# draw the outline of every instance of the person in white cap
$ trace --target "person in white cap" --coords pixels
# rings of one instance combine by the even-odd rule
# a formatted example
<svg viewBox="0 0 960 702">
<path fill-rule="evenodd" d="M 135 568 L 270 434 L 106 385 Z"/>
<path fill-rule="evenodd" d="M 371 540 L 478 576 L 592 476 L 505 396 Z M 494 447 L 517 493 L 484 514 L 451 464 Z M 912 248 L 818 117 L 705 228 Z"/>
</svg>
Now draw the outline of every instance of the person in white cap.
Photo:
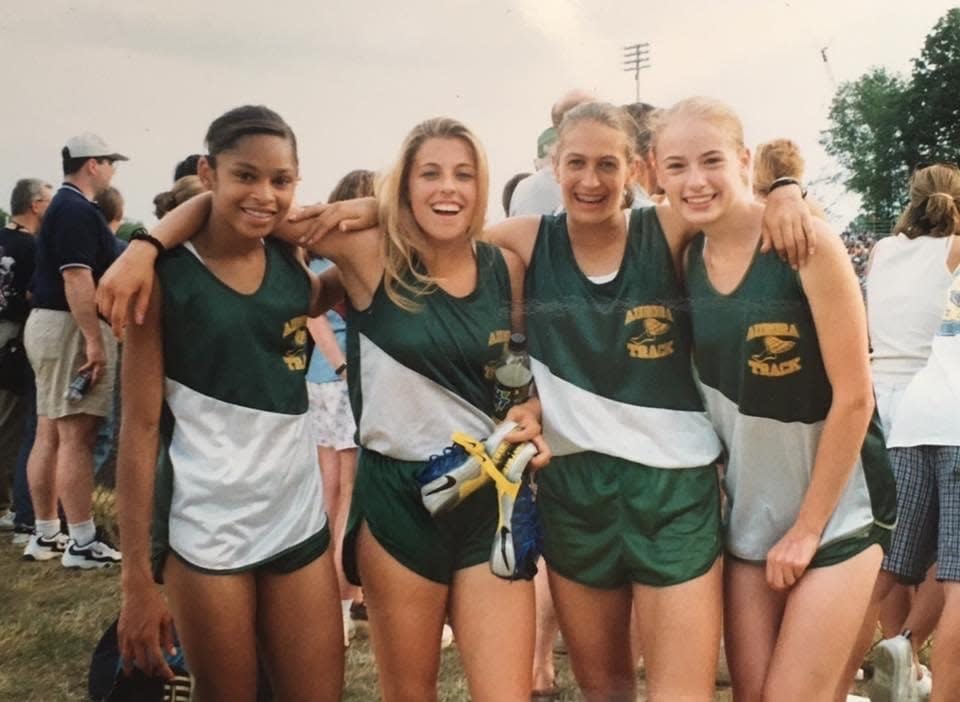
<svg viewBox="0 0 960 702">
<path fill-rule="evenodd" d="M 117 347 L 108 326 L 98 319 L 94 298 L 97 282 L 115 257 L 113 235 L 94 200 L 111 182 L 117 161 L 128 160 L 95 134 L 85 133 L 70 139 L 62 150 L 64 182 L 52 200 L 37 236 L 35 272 L 32 287 L 34 307 L 25 325 L 24 346 L 36 376 L 38 425 L 27 469 L 35 517 L 35 530 L 24 551 L 24 559 L 42 561 L 60 558 L 64 567 L 88 569 L 106 567 L 120 562 L 122 556 L 95 527 L 91 514 L 93 483 L 92 452 L 99 420 L 108 414 L 112 403 Z M 66 516 L 69 534 L 61 533 L 57 509 L 58 498 Z"/>
</svg>

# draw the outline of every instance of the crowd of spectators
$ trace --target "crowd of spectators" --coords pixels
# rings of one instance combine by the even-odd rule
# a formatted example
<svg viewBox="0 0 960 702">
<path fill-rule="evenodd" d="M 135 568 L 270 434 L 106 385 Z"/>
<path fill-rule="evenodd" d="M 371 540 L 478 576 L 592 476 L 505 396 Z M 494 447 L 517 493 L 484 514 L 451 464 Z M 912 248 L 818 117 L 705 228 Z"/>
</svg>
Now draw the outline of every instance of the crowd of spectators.
<svg viewBox="0 0 960 702">
<path fill-rule="evenodd" d="M 874 233 L 847 229 L 840 233 L 859 280 L 861 288 L 864 289 L 869 256 L 878 238 Z"/>
</svg>

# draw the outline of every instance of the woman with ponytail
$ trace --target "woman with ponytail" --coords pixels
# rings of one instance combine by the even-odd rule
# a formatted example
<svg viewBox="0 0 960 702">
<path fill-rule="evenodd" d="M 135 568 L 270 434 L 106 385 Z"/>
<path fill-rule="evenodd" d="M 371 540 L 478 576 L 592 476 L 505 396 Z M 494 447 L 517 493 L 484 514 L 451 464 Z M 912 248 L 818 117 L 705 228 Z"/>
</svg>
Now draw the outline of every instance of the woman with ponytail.
<svg viewBox="0 0 960 702">
<path fill-rule="evenodd" d="M 933 663 L 937 673 L 933 700 L 945 700 L 960 684 L 960 674 L 955 663 L 960 652 L 960 420 L 955 409 L 960 401 L 960 277 L 960 170 L 953 164 L 937 164 L 917 170 L 910 181 L 910 200 L 891 235 L 875 245 L 867 276 L 868 325 L 872 344 L 871 366 L 878 407 L 897 484 L 898 521 L 876 585 L 873 602 L 878 604 L 898 583 L 913 586 L 923 583 L 899 634 L 877 645 L 875 683 L 890 688 L 894 700 L 921 683 L 911 660 L 933 630 L 944 595 L 947 601 L 940 619 Z M 854 658 L 858 665 L 875 632 L 876 609 L 869 611 Z M 924 577 L 936 562 L 936 579 Z"/>
</svg>

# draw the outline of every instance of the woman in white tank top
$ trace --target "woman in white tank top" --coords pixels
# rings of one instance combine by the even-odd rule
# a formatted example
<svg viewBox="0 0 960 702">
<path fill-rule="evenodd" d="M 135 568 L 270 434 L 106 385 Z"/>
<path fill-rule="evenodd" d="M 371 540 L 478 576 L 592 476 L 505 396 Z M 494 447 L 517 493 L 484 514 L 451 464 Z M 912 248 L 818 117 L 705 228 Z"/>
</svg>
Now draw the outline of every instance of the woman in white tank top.
<svg viewBox="0 0 960 702">
<path fill-rule="evenodd" d="M 954 663 L 960 655 L 960 632 L 960 620 L 960 502 L 960 426 L 955 408 L 960 407 L 960 391 L 945 378 L 934 381 L 939 394 L 957 394 L 942 401 L 955 409 L 951 412 L 925 412 L 933 364 L 943 364 L 944 349 L 953 350 L 951 377 L 960 369 L 960 346 L 938 339 L 949 325 L 943 313 L 960 315 L 960 308 L 950 296 L 956 273 L 960 273 L 960 172 L 955 165 L 939 164 L 917 170 L 910 182 L 910 202 L 891 235 L 874 246 L 866 283 L 868 320 L 872 349 L 872 369 L 878 409 L 884 429 L 897 484 L 898 521 L 877 582 L 874 601 L 887 596 L 897 584 L 916 585 L 922 581 L 933 562 L 937 562 L 937 579 L 945 584 L 946 604 L 940 618 L 933 664 L 937 672 L 934 699 L 947 699 L 945 691 L 960 689 L 960 668 Z M 940 592 L 932 581 L 921 590 L 902 626 L 917 628 L 913 637 L 897 635 L 877 645 L 874 680 L 889 686 L 896 699 L 919 685 L 911 660 L 916 649 L 923 645 L 935 622 L 918 614 L 924 608 L 937 609 Z M 877 612 L 868 612 L 855 658 L 865 653 L 874 632 Z"/>
</svg>

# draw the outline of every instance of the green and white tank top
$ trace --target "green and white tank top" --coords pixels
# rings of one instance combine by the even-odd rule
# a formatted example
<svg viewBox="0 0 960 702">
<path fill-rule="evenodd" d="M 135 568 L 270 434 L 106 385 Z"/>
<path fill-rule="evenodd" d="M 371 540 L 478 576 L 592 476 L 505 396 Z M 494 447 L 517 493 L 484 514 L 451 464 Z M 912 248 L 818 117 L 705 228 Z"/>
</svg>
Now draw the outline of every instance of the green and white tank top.
<svg viewBox="0 0 960 702">
<path fill-rule="evenodd" d="M 492 419 L 493 370 L 509 338 L 511 293 L 508 269 L 499 249 L 481 242 L 476 243 L 477 285 L 466 297 L 451 296 L 439 288 L 415 299 L 420 309 L 405 311 L 391 301 L 382 282 L 365 310 L 348 309 L 348 334 L 347 345 L 351 400 L 358 429 L 358 445 L 399 461 L 423 461 L 450 444 L 453 432 L 465 432 L 479 439 L 488 435 L 495 425 Z"/>
<path fill-rule="evenodd" d="M 703 259 L 704 237 L 701 233 L 690 246 L 687 279 L 692 308 L 695 364 L 708 412 L 728 451 L 726 474 L 728 551 L 743 560 L 760 561 L 793 524 L 808 487 L 823 426 L 832 401 L 832 390 L 824 366 L 812 314 L 797 273 L 772 252 L 764 254 L 757 252 L 741 283 L 729 294 L 719 294 L 709 281 Z M 821 545 L 852 536 L 874 524 L 892 528 L 896 512 L 895 489 L 879 423 L 875 413 L 853 472 L 822 535 Z"/>
<path fill-rule="evenodd" d="M 706 465 L 716 459 L 722 447 L 706 415 L 692 375 L 690 320 L 668 245 L 654 208 L 630 211 L 626 246 L 620 269 L 610 281 L 595 284 L 577 266 L 563 214 L 543 217 L 526 277 L 525 290 L 529 344 L 536 384 L 543 408 L 544 435 L 556 457 L 591 451 L 658 468 L 684 468 Z"/>
<path fill-rule="evenodd" d="M 307 308 L 310 296 L 310 282 L 303 268 L 275 242 L 265 242 L 266 266 L 261 286 L 252 294 L 240 294 L 211 274 L 190 244 L 172 250 L 160 259 L 157 269 L 163 290 L 163 340 L 166 408 L 174 423 L 167 439 L 168 462 L 160 462 L 173 470 L 169 509 L 169 545 L 190 564 L 209 570 L 239 570 L 266 561 L 319 532 L 326 523 L 315 448 L 308 419 L 305 373 L 308 356 Z"/>
</svg>

